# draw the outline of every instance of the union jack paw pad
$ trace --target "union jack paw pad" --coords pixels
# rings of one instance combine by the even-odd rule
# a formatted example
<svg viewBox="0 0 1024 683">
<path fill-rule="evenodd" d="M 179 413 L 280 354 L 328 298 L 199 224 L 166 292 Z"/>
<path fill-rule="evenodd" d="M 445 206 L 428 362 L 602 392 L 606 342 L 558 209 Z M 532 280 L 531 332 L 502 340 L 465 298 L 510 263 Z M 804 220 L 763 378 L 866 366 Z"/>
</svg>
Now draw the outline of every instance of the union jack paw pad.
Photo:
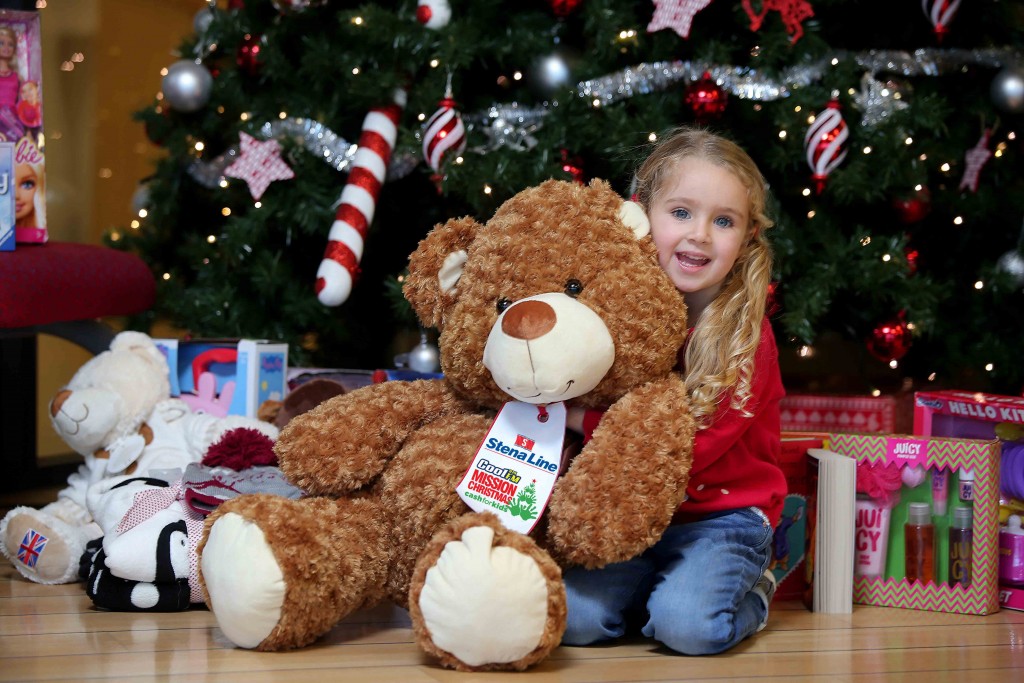
<svg viewBox="0 0 1024 683">
<path fill-rule="evenodd" d="M 44 550 L 49 539 L 34 529 L 30 528 L 25 534 L 19 546 L 17 553 L 17 557 L 18 561 L 30 568 L 35 568 L 41 554 Z"/>
<path fill-rule="evenodd" d="M 54 524 L 48 524 L 46 514 L 34 509 L 18 507 L 10 511 L 0 523 L 0 549 L 19 573 L 30 580 L 39 583 L 66 583 L 77 579 L 77 565 L 80 552 L 73 552 L 72 531 L 63 529 L 66 525 L 56 519 Z"/>
</svg>

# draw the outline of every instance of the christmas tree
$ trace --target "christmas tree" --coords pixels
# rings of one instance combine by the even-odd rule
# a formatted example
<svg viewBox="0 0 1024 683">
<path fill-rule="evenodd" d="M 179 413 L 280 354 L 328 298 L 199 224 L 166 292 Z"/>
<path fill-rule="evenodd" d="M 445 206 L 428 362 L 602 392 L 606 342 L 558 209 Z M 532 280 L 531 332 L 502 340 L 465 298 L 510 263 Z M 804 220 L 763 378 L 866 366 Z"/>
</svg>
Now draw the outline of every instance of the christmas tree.
<svg viewBox="0 0 1024 683">
<path fill-rule="evenodd" d="M 847 388 L 954 386 L 1019 394 L 1024 378 L 1019 355 L 1024 337 L 1024 256 L 1021 252 L 1024 188 L 1019 133 L 1024 100 L 1021 4 L 1002 1 L 904 3 L 778 0 L 530 0 L 512 5 L 496 0 L 356 3 L 333 0 L 224 0 L 201 8 L 152 106 L 138 114 L 150 138 L 168 152 L 136 199 L 145 216 L 110 235 L 111 244 L 143 253 L 162 283 L 157 314 L 196 335 L 277 338 L 292 343 L 293 362 L 340 366 L 389 367 L 395 333 L 416 326 L 395 299 L 406 257 L 433 224 L 467 213 L 485 220 L 506 197 L 550 177 L 579 181 L 602 176 L 628 196 L 632 172 L 657 135 L 677 125 L 702 124 L 735 140 L 752 154 L 772 186 L 777 258 L 771 315 L 786 368 L 795 376 L 828 344 L 844 350 L 841 367 L 822 370 L 847 376 Z"/>
</svg>

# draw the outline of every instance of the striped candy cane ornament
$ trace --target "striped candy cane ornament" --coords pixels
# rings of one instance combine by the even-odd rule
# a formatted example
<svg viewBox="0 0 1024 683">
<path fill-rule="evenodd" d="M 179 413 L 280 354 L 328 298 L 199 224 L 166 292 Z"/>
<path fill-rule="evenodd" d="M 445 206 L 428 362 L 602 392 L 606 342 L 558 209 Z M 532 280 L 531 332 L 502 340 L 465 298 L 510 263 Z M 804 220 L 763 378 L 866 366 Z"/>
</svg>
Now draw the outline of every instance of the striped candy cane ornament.
<svg viewBox="0 0 1024 683">
<path fill-rule="evenodd" d="M 817 116 L 807 131 L 804 143 L 807 162 L 812 170 L 817 192 L 822 193 L 828 175 L 845 159 L 847 151 L 843 146 L 849 136 L 849 131 L 840 111 L 840 106 L 837 100 L 832 100 Z"/>
<path fill-rule="evenodd" d="M 373 218 L 377 202 L 397 136 L 397 126 L 405 100 L 405 92 L 399 92 L 392 104 L 370 110 L 364 119 L 356 153 L 353 158 L 348 178 L 340 196 L 335 218 L 330 230 L 323 260 L 318 268 L 315 288 L 319 301 L 326 306 L 336 306 L 346 301 L 357 278 L 366 235 Z"/>
</svg>

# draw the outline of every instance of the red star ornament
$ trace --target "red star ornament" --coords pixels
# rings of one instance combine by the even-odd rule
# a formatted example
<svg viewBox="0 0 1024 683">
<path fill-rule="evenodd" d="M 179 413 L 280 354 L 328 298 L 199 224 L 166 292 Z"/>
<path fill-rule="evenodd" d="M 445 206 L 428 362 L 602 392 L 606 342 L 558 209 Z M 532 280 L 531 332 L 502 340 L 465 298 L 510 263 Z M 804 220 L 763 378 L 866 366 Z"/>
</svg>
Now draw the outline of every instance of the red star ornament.
<svg viewBox="0 0 1024 683">
<path fill-rule="evenodd" d="M 665 28 L 670 28 L 683 38 L 688 38 L 692 23 L 696 14 L 707 7 L 713 0 L 654 0 L 655 10 L 651 20 L 646 30 L 649 34 Z"/>
<path fill-rule="evenodd" d="M 260 141 L 244 132 L 240 132 L 240 152 L 238 158 L 224 171 L 225 175 L 245 180 L 249 187 L 250 193 L 254 200 L 259 200 L 271 182 L 294 178 L 294 171 L 280 158 L 280 144 L 275 140 Z"/>
</svg>

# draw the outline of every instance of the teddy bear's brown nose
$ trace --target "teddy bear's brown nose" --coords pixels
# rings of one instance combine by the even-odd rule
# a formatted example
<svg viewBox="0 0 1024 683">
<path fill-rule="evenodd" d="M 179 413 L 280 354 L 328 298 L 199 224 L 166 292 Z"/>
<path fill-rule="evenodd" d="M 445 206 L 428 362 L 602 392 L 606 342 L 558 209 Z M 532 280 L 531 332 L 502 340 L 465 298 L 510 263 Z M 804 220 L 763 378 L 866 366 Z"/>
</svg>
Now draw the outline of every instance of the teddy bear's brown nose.
<svg viewBox="0 0 1024 683">
<path fill-rule="evenodd" d="M 60 410 L 65 401 L 71 396 L 72 392 L 66 389 L 58 392 L 51 401 L 50 410 L 51 415 L 55 417 Z"/>
<path fill-rule="evenodd" d="M 553 329 L 557 321 L 556 313 L 550 305 L 541 301 L 531 300 L 516 304 L 505 312 L 502 322 L 502 331 L 512 337 L 528 341 L 542 336 Z"/>
</svg>

